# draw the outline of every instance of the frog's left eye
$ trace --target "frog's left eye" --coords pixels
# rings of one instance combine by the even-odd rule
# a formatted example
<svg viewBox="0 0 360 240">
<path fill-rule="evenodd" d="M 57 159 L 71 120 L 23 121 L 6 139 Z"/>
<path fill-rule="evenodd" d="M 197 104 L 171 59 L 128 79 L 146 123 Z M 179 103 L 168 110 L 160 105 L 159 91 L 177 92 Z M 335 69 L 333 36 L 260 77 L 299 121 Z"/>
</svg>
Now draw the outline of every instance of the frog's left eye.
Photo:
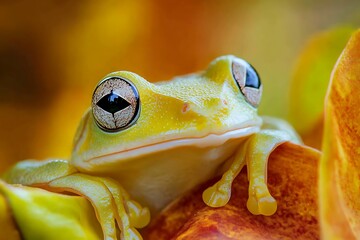
<svg viewBox="0 0 360 240">
<path fill-rule="evenodd" d="M 250 64 L 245 61 L 241 59 L 235 59 L 232 64 L 232 73 L 235 80 L 246 100 L 249 103 L 254 107 L 258 106 L 261 98 L 262 92 L 262 86 L 259 75 L 256 71 Z"/>
<path fill-rule="evenodd" d="M 111 77 L 105 79 L 99 83 L 94 92 L 92 100 L 92 112 L 98 126 L 106 131 L 118 131 L 129 127 L 135 123 L 139 116 L 140 102 L 138 91 L 134 85 L 128 80 L 118 77 Z"/>
</svg>

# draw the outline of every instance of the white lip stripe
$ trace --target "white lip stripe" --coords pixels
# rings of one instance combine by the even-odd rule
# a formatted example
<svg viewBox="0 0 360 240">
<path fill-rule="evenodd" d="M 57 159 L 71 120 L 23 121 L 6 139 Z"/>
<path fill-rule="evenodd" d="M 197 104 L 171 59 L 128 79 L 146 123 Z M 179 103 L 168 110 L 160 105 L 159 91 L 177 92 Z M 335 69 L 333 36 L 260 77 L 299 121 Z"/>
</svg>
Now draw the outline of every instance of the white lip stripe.
<svg viewBox="0 0 360 240">
<path fill-rule="evenodd" d="M 165 142 L 147 146 L 137 148 L 133 150 L 125 151 L 120 152 L 88 159 L 87 161 L 93 163 L 99 162 L 103 163 L 106 162 L 118 161 L 122 159 L 129 159 L 133 157 L 136 157 L 154 152 L 157 152 L 166 149 L 170 149 L 183 146 L 195 146 L 199 147 L 218 146 L 224 143 L 228 140 L 247 136 L 259 131 L 261 127 L 255 126 L 254 126 L 233 130 L 220 135 L 214 134 L 210 134 L 204 137 L 198 138 L 176 139 Z"/>
</svg>

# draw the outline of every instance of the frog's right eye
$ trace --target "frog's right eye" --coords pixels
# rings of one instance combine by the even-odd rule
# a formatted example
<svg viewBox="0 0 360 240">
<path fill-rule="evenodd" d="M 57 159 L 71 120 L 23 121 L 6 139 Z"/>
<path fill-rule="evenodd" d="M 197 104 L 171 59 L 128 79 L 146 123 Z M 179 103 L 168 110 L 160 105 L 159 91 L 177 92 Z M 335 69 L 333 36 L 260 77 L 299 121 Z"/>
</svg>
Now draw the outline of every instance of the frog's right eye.
<svg viewBox="0 0 360 240">
<path fill-rule="evenodd" d="M 241 92 L 244 96 L 247 102 L 249 103 L 254 107 L 258 106 L 261 98 L 262 92 L 262 86 L 259 75 L 256 71 L 250 64 L 245 61 L 241 59 L 237 59 L 232 62 L 232 73 L 235 80 Z"/>
<path fill-rule="evenodd" d="M 140 100 L 138 92 L 135 86 L 129 81 L 123 78 L 117 77 L 111 77 L 103 80 L 98 84 L 94 92 L 92 100 L 92 112 L 98 126 L 105 131 L 118 131 L 129 127 L 135 123 L 139 117 L 140 107 Z"/>
</svg>

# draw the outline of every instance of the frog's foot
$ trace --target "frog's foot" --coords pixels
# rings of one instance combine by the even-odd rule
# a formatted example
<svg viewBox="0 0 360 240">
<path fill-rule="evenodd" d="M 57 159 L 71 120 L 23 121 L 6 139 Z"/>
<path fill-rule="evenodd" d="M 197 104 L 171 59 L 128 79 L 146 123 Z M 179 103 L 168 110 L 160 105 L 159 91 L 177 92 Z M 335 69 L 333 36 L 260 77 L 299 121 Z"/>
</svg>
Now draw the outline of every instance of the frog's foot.
<svg viewBox="0 0 360 240">
<path fill-rule="evenodd" d="M 130 224 L 136 228 L 142 228 L 146 226 L 147 226 L 150 221 L 150 212 L 148 208 L 147 207 L 143 207 L 138 203 L 136 201 L 130 200 L 126 200 L 126 204 L 128 215 L 129 213 L 130 220 Z"/>
<path fill-rule="evenodd" d="M 111 179 L 105 178 L 99 178 L 98 179 L 105 184 L 112 194 L 117 205 L 119 214 L 123 215 L 124 217 L 123 219 L 129 218 L 130 224 L 128 225 L 138 228 L 142 228 L 146 226 L 150 221 L 150 212 L 148 208 L 142 206 L 135 201 L 130 199 L 129 195 L 118 183 Z"/>
<path fill-rule="evenodd" d="M 230 199 L 231 195 L 231 185 L 232 181 L 230 182 L 226 181 L 225 182 L 223 178 L 222 179 L 210 187 L 205 190 L 202 195 L 203 200 L 208 206 L 213 207 L 221 207 L 227 204 Z"/>
<path fill-rule="evenodd" d="M 270 195 L 267 185 L 267 168 L 269 155 L 276 147 L 285 142 L 291 140 L 291 136 L 286 131 L 272 130 L 264 129 L 251 137 L 248 143 L 248 150 L 251 154 L 251 157 L 247 157 L 247 161 L 249 185 L 249 197 L 247 203 L 248 210 L 253 214 L 257 215 L 259 214 L 267 216 L 273 215 L 277 209 L 277 201 Z"/>
<path fill-rule="evenodd" d="M 149 222 L 150 218 L 150 214 L 148 208 L 143 208 L 137 203 L 131 200 L 129 200 L 128 195 L 116 182 L 110 179 L 91 176 L 76 173 L 71 175 L 56 179 L 48 183 L 48 186 L 52 189 L 56 190 L 74 192 L 87 198 L 91 202 L 95 209 L 97 217 L 102 227 L 104 234 L 104 239 L 117 239 L 116 234 L 115 218 L 121 233 L 121 239 L 143 239 L 135 228 L 146 226 Z"/>
<path fill-rule="evenodd" d="M 272 197 L 268 190 L 267 186 L 264 182 L 260 184 L 251 184 L 250 182 L 249 189 L 249 197 L 247 203 L 247 207 L 250 212 L 255 215 L 259 215 L 259 214 L 267 216 L 273 215 L 276 212 L 277 208 L 277 204 L 276 200 Z"/>
<path fill-rule="evenodd" d="M 204 191 L 202 196 L 204 201 L 208 206 L 215 207 L 221 207 L 227 204 L 230 199 L 231 195 L 231 191 L 232 183 L 235 178 L 239 173 L 245 164 L 244 151 L 245 147 L 236 154 L 232 163 L 229 169 L 223 174 L 221 179 L 216 183 L 212 186 L 208 188 Z"/>
<path fill-rule="evenodd" d="M 140 235 L 135 228 L 140 228 L 146 226 L 150 220 L 150 214 L 148 208 L 143 208 L 136 202 L 130 199 L 125 190 L 116 182 L 110 179 L 92 176 L 76 173 L 76 169 L 71 166 L 67 161 L 61 160 L 37 161 L 30 160 L 19 163 L 5 174 L 4 178 L 7 182 L 17 184 L 15 183 L 31 186 L 36 186 L 57 192 L 72 192 L 84 196 L 91 202 L 95 209 L 96 215 L 104 233 L 104 239 L 117 239 L 117 233 L 116 222 L 121 232 L 120 234 L 122 239 L 142 239 Z"/>
</svg>

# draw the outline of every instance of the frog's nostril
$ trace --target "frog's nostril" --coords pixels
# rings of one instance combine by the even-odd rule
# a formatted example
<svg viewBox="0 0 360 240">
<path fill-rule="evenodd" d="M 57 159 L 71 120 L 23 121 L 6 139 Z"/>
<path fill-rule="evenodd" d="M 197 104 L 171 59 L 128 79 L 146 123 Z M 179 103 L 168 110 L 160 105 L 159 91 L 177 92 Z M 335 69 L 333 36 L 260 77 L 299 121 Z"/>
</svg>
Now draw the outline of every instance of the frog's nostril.
<svg viewBox="0 0 360 240">
<path fill-rule="evenodd" d="M 182 111 L 182 113 L 185 113 L 190 110 L 190 104 L 186 102 L 183 104 Z"/>
<path fill-rule="evenodd" d="M 221 99 L 222 103 L 226 106 L 228 105 L 228 103 L 226 99 Z"/>
</svg>

